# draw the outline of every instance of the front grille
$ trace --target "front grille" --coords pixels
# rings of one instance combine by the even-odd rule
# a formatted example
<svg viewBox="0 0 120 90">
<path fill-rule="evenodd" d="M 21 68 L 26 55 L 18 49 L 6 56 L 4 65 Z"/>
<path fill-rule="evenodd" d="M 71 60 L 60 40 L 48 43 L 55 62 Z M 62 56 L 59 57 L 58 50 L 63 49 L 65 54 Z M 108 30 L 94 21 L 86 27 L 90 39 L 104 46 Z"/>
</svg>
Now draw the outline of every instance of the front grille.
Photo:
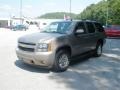
<svg viewBox="0 0 120 90">
<path fill-rule="evenodd" d="M 34 52 L 35 49 L 33 48 L 28 48 L 20 46 L 18 46 L 19 49 L 24 51 L 33 52 Z"/>
<path fill-rule="evenodd" d="M 37 44 L 31 43 L 19 42 L 20 44 L 31 45 L 33 46 Z"/>
</svg>

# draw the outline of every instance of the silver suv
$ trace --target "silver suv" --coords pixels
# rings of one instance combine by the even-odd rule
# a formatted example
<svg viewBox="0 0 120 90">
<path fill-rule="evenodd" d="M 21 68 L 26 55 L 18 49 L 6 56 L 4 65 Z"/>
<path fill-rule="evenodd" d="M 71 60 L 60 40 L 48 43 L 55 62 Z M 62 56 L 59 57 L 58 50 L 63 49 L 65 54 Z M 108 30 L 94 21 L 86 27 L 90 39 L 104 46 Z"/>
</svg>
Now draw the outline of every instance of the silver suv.
<svg viewBox="0 0 120 90">
<path fill-rule="evenodd" d="M 105 41 L 106 36 L 103 28 L 100 23 L 94 21 L 82 20 L 80 21 L 65 21 L 53 22 L 49 25 L 42 31 L 38 33 L 36 33 L 19 38 L 18 42 L 18 46 L 16 50 L 17 56 L 20 59 L 18 60 L 23 60 L 25 63 L 35 65 L 42 66 L 46 67 L 51 68 L 55 71 L 64 71 L 68 68 L 71 58 L 71 57 L 79 55 L 89 51 L 94 51 L 94 54 L 97 56 L 101 56 L 102 52 L 102 48 Z"/>
</svg>

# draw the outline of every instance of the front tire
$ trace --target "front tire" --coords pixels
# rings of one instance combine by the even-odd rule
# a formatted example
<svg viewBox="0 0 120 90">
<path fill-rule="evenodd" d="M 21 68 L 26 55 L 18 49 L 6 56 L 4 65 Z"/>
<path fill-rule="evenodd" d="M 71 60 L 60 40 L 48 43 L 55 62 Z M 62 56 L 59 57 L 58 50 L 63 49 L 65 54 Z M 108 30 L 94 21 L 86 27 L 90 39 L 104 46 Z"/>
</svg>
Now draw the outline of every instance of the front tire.
<svg viewBox="0 0 120 90">
<path fill-rule="evenodd" d="M 66 71 L 69 66 L 70 62 L 70 54 L 67 52 L 63 50 L 59 51 L 58 51 L 56 55 L 55 60 L 53 67 L 53 71 L 57 72 L 61 72 Z"/>
</svg>

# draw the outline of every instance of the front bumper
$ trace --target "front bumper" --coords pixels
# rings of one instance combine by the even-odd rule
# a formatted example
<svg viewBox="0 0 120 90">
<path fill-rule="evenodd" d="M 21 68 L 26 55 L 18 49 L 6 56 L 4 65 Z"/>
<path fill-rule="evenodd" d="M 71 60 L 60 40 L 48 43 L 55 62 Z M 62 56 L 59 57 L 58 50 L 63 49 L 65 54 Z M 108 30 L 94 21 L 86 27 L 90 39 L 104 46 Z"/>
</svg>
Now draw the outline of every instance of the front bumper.
<svg viewBox="0 0 120 90">
<path fill-rule="evenodd" d="M 19 60 L 23 60 L 24 62 L 28 64 L 41 66 L 51 68 L 53 65 L 55 58 L 55 53 L 51 52 L 31 52 L 23 51 L 17 48 L 16 51 L 17 56 Z"/>
</svg>

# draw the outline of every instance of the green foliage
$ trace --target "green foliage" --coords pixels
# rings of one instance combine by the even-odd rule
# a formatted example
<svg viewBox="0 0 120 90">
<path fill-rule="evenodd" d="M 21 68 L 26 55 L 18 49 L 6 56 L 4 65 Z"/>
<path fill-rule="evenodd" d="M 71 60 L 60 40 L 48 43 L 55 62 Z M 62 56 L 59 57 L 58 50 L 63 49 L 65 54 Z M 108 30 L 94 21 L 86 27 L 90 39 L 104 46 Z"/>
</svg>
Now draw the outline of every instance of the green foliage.
<svg viewBox="0 0 120 90">
<path fill-rule="evenodd" d="M 76 16 L 77 15 L 73 13 L 69 14 L 71 13 L 61 12 L 56 12 L 52 13 L 48 13 L 43 15 L 37 18 L 39 18 L 52 19 L 63 19 L 64 17 L 64 15 L 69 16 L 70 16 L 74 19 Z"/>
<path fill-rule="evenodd" d="M 120 24 L 120 9 L 119 4 L 120 6 L 120 0 L 108 0 L 106 1 L 104 0 L 96 4 L 92 4 L 89 6 L 81 13 L 75 18 L 80 19 L 86 19 L 98 21 L 105 25 L 107 19 L 108 24 Z M 107 17 L 107 10 L 108 12 L 108 20 Z"/>
</svg>

